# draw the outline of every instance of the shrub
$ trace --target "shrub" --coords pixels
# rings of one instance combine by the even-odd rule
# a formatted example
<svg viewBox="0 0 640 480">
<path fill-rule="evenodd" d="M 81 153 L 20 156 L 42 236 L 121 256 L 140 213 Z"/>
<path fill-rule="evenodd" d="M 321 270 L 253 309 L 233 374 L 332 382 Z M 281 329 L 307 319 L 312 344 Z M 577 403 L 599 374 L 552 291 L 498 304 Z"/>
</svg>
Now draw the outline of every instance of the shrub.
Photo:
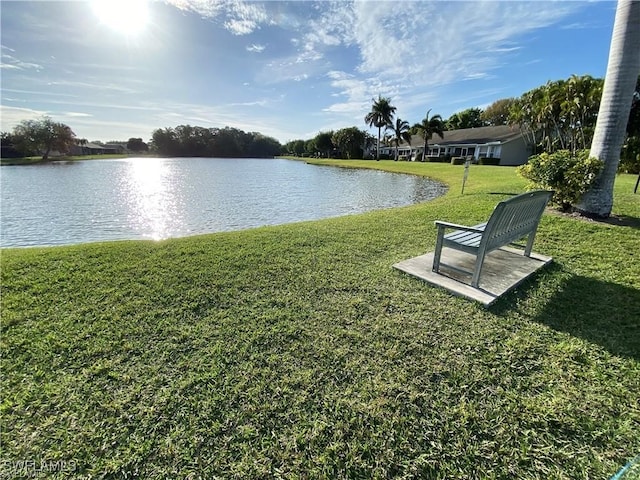
<svg viewBox="0 0 640 480">
<path fill-rule="evenodd" d="M 451 162 L 452 165 L 464 165 L 465 161 L 465 157 L 452 157 Z"/>
<path fill-rule="evenodd" d="M 427 161 L 431 162 L 440 163 L 448 163 L 450 162 L 452 157 L 449 155 L 441 155 L 443 156 L 435 157 L 427 157 Z"/>
<path fill-rule="evenodd" d="M 560 206 L 562 211 L 570 211 L 572 204 L 577 203 L 581 196 L 588 190 L 603 167 L 603 162 L 593 157 L 589 157 L 589 150 L 582 150 L 573 155 L 567 150 L 561 150 L 551 154 L 543 153 L 529 157 L 528 163 L 519 167 L 517 171 L 521 176 L 530 181 L 529 187 L 554 190 L 552 202 Z"/>
<path fill-rule="evenodd" d="M 500 163 L 500 158 L 486 157 L 480 157 L 478 161 L 479 166 L 480 165 L 499 165 Z"/>
<path fill-rule="evenodd" d="M 640 136 L 632 136 L 627 138 L 621 152 L 619 167 L 618 172 L 635 174 L 640 173 Z"/>
</svg>

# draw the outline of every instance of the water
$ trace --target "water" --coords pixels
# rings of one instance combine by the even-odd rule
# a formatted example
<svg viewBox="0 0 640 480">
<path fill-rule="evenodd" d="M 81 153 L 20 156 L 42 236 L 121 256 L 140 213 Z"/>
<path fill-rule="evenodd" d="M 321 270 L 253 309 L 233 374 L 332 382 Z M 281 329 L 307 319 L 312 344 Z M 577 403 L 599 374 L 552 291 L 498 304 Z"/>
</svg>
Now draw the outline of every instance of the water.
<svg viewBox="0 0 640 480">
<path fill-rule="evenodd" d="M 4 166 L 0 168 L 0 247 L 73 244 L 87 242 L 130 239 L 160 239 L 333 217 L 427 201 L 443 194 L 446 187 L 424 178 L 369 170 L 314 166 L 284 159 L 131 158 L 114 160 L 66 162 L 26 166 Z"/>
</svg>

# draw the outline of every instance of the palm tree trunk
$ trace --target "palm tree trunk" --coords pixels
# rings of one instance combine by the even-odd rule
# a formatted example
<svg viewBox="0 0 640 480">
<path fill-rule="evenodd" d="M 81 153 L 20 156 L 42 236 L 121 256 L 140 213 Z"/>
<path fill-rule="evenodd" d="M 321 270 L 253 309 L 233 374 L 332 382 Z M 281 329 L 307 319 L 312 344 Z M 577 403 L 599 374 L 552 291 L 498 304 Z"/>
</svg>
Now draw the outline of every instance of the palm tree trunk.
<svg viewBox="0 0 640 480">
<path fill-rule="evenodd" d="M 604 162 L 604 168 L 589 191 L 582 198 L 577 209 L 586 215 L 605 218 L 610 215 L 613 203 L 613 188 L 620 158 L 621 148 L 625 137 L 627 124 L 637 77 L 640 72 L 640 1 L 619 0 L 617 7 L 603 92 L 593 139 L 591 146 L 591 156 L 598 158 Z"/>
<path fill-rule="evenodd" d="M 381 128 L 379 125 L 378 130 L 378 136 L 377 149 L 377 153 L 376 160 L 379 161 L 380 159 L 380 150 L 381 132 Z"/>
</svg>

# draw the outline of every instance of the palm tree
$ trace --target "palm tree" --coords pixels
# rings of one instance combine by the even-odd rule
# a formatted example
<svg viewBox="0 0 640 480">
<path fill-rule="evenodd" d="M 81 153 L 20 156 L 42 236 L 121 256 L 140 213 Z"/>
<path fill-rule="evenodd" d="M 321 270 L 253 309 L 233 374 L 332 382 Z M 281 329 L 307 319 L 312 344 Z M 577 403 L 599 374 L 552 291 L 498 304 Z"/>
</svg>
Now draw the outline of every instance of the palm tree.
<svg viewBox="0 0 640 480">
<path fill-rule="evenodd" d="M 423 160 L 425 159 L 428 152 L 428 141 L 436 134 L 442 139 L 444 136 L 445 125 L 441 115 L 437 114 L 429 118 L 430 109 L 429 108 L 424 119 L 413 127 L 416 131 L 424 140 Z"/>
<path fill-rule="evenodd" d="M 583 197 L 577 209 L 586 215 L 604 218 L 610 217 L 613 201 L 613 188 L 620 158 L 621 149 L 624 139 L 635 86 L 640 67 L 640 2 L 631 0 L 619 0 L 617 7 L 603 92 L 591 148 L 591 155 L 603 161 L 604 167 L 591 188 Z"/>
<path fill-rule="evenodd" d="M 371 111 L 365 116 L 365 121 L 370 127 L 373 126 L 378 127 L 377 161 L 380 157 L 380 144 L 381 128 L 383 127 L 392 126 L 392 121 L 396 108 L 390 104 L 391 100 L 386 97 L 381 97 L 380 94 L 377 100 L 372 99 L 373 103 Z"/>
<path fill-rule="evenodd" d="M 386 127 L 393 132 L 392 140 L 396 147 L 395 161 L 398 161 L 399 151 L 399 145 L 403 140 L 410 145 L 411 141 L 410 124 L 406 121 L 397 118 L 394 126 Z"/>
</svg>

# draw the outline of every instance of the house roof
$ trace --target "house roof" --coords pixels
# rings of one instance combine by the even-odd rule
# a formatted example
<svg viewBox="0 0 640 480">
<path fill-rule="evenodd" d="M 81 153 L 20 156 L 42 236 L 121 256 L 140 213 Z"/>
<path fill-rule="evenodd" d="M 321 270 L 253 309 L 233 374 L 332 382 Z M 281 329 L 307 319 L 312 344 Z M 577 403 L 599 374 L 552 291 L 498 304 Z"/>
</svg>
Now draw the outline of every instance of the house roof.
<svg viewBox="0 0 640 480">
<path fill-rule="evenodd" d="M 493 142 L 505 143 L 523 135 L 519 127 L 503 125 L 504 126 L 492 126 L 455 130 L 444 132 L 444 139 L 437 137 L 432 139 L 431 143 L 440 145 L 455 144 L 485 144 Z"/>
<path fill-rule="evenodd" d="M 467 144 L 472 144 L 505 143 L 521 136 L 523 134 L 518 126 L 504 126 L 491 126 L 445 131 L 442 140 L 439 136 L 435 135 L 428 141 L 430 146 L 439 146 Z M 415 147 L 423 145 L 424 141 L 422 137 L 418 135 L 412 135 L 411 145 Z M 404 141 L 400 146 L 405 146 L 407 145 Z"/>
</svg>

